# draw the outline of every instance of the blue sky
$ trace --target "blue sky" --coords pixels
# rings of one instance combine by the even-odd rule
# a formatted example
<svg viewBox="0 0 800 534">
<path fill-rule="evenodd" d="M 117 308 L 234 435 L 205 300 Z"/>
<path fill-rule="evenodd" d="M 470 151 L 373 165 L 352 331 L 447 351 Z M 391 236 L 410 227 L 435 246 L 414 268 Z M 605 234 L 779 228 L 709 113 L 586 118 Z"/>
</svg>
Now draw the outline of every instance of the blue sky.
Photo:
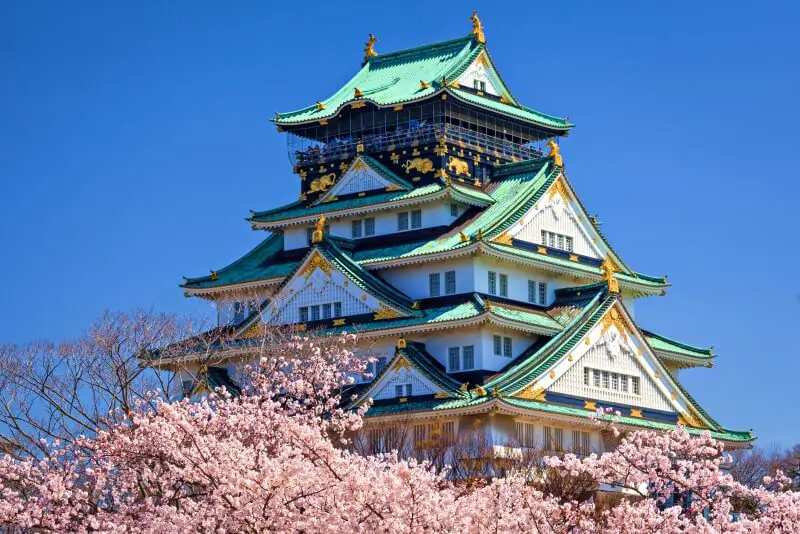
<svg viewBox="0 0 800 534">
<path fill-rule="evenodd" d="M 299 185 L 286 156 L 285 140 L 267 120 L 277 111 L 290 111 L 330 95 L 358 69 L 367 33 L 379 36 L 379 53 L 466 35 L 472 8 L 478 6 L 492 55 L 516 96 L 530 107 L 569 118 L 578 125 L 562 145 L 568 173 L 590 212 L 599 214 L 606 235 L 630 266 L 649 274 L 669 274 L 669 295 L 636 303 L 640 325 L 700 346 L 713 344 L 718 355 L 714 369 L 689 370 L 681 377 L 697 399 L 726 427 L 755 429 L 763 445 L 800 442 L 800 418 L 793 397 L 800 372 L 800 350 L 796 341 L 800 320 L 800 242 L 796 206 L 800 189 L 797 163 L 800 81 L 797 5 L 694 2 L 603 4 L 596 2 L 407 2 L 398 3 L 220 2 L 3 2 L 0 6 L 0 280 L 4 289 L 0 341 L 21 342 L 74 335 L 103 310 L 140 306 L 192 314 L 210 312 L 206 303 L 184 298 L 177 286 L 182 275 L 197 276 L 235 260 L 264 237 L 244 221 L 249 209 L 266 209 L 296 199 Z"/>
</svg>

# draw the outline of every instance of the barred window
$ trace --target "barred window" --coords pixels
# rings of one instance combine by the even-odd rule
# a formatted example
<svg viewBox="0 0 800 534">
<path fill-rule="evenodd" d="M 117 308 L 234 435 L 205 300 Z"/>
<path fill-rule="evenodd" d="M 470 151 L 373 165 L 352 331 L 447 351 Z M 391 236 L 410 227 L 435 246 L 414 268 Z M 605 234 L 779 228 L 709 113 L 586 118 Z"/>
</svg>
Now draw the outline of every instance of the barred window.
<svg viewBox="0 0 800 534">
<path fill-rule="evenodd" d="M 303 306 L 299 308 L 299 322 L 303 323 L 308 322 L 309 318 L 309 311 L 307 306 Z"/>
<path fill-rule="evenodd" d="M 602 380 L 603 388 L 606 389 L 610 389 L 610 376 L 609 372 L 603 370 L 602 375 Z"/>
<path fill-rule="evenodd" d="M 373 217 L 364 219 L 364 236 L 371 236 L 375 235 L 375 219 L 376 218 Z"/>
<path fill-rule="evenodd" d="M 403 395 L 403 385 L 395 385 L 395 397 L 402 397 Z"/>
<path fill-rule="evenodd" d="M 553 433 L 553 450 L 558 451 L 563 451 L 563 429 L 556 427 Z"/>
<path fill-rule="evenodd" d="M 467 346 L 463 346 L 462 351 L 463 362 L 462 370 L 467 370 L 474 369 L 475 365 L 474 358 L 474 345 L 469 345 Z"/>
<path fill-rule="evenodd" d="M 407 397 L 408 397 L 412 396 L 413 390 L 413 384 L 406 384 L 405 387 L 405 393 Z"/>
<path fill-rule="evenodd" d="M 508 337 L 504 337 L 503 340 L 503 356 L 506 357 L 510 358 L 512 355 L 512 338 Z"/>
<path fill-rule="evenodd" d="M 351 237 L 355 239 L 356 238 L 362 238 L 362 219 L 358 219 L 351 222 Z"/>
<path fill-rule="evenodd" d="M 633 376 L 619 373 L 594 369 L 584 368 L 584 384 L 588 386 L 626 393 L 640 394 L 640 377 Z"/>
<path fill-rule="evenodd" d="M 543 282 L 538 283 L 539 289 L 539 304 L 542 305 L 547 305 L 547 283 Z"/>
<path fill-rule="evenodd" d="M 311 321 L 315 321 L 320 319 L 320 306 L 318 305 L 314 305 L 310 307 L 311 313 Z"/>
<path fill-rule="evenodd" d="M 398 215 L 398 231 L 405 231 L 409 229 L 409 216 L 408 212 L 399 212 Z"/>
<path fill-rule="evenodd" d="M 448 350 L 448 363 L 450 371 L 460 371 L 460 351 L 459 347 L 450 347 Z"/>
<path fill-rule="evenodd" d="M 639 377 L 631 377 L 632 385 L 632 390 L 633 394 L 638 395 L 640 394 L 640 381 Z"/>
<path fill-rule="evenodd" d="M 333 316 L 336 317 L 341 317 L 342 315 L 342 302 L 334 302 L 333 305 Z"/>
<path fill-rule="evenodd" d="M 327 303 L 322 305 L 322 318 L 325 319 L 330 319 L 332 314 L 332 305 L 329 303 Z"/>
<path fill-rule="evenodd" d="M 621 375 L 620 378 L 620 390 L 626 393 L 629 391 L 628 383 L 629 377 L 625 375 Z"/>
<path fill-rule="evenodd" d="M 593 370 L 593 386 L 599 388 L 601 384 L 601 372 L 598 370 Z"/>
<path fill-rule="evenodd" d="M 458 217 L 459 208 L 458 204 L 454 203 L 451 203 L 450 208 L 450 212 L 452 217 Z"/>
<path fill-rule="evenodd" d="M 536 283 L 534 280 L 528 280 L 528 302 L 536 304 L 537 300 Z"/>
<path fill-rule="evenodd" d="M 449 271 L 445 272 L 445 294 L 456 294 L 456 271 L 452 270 L 454 271 Z"/>
<path fill-rule="evenodd" d="M 502 355 L 502 337 L 498 335 L 494 335 L 493 338 L 493 342 L 494 354 L 500 356 Z"/>
<path fill-rule="evenodd" d="M 422 210 L 412 210 L 411 213 L 411 228 L 413 229 L 422 228 Z"/>
<path fill-rule="evenodd" d="M 508 278 L 506 274 L 500 274 L 499 276 L 500 296 L 504 297 L 508 297 Z"/>
<path fill-rule="evenodd" d="M 452 445 L 455 441 L 455 421 L 446 421 L 441 423 L 440 432 L 440 443 L 443 445 Z"/>
<path fill-rule="evenodd" d="M 584 379 L 584 385 L 589 386 L 590 384 L 590 370 L 589 368 L 585 368 L 583 369 Z"/>
<path fill-rule="evenodd" d="M 429 295 L 432 297 L 440 296 L 441 292 L 440 285 L 440 278 L 441 278 L 439 273 L 431 273 L 429 276 Z"/>
<path fill-rule="evenodd" d="M 549 247 L 572 252 L 573 250 L 573 237 L 545 230 L 541 230 L 541 240 L 542 244 Z"/>
<path fill-rule="evenodd" d="M 535 447 L 535 424 L 521 421 L 516 421 L 517 441 L 521 447 Z"/>
<path fill-rule="evenodd" d="M 572 430 L 572 451 L 581 456 L 586 456 L 590 454 L 590 436 L 588 432 L 576 430 Z"/>
<path fill-rule="evenodd" d="M 488 293 L 492 295 L 497 295 L 496 280 L 496 273 L 492 271 L 488 271 Z"/>
</svg>

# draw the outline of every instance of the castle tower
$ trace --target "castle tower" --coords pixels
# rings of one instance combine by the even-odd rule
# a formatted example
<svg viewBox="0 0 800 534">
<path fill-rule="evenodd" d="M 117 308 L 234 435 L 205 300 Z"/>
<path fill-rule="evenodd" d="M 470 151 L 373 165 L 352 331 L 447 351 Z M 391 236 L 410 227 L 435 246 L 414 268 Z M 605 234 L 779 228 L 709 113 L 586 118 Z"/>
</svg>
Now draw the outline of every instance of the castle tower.
<svg viewBox="0 0 800 534">
<path fill-rule="evenodd" d="M 713 353 L 639 328 L 633 312 L 636 299 L 665 294 L 667 278 L 636 273 L 614 249 L 588 213 L 566 173 L 558 142 L 574 127 L 569 121 L 527 108 L 510 91 L 490 55 L 480 20 L 473 14 L 473 32 L 463 38 L 384 54 L 370 34 L 360 70 L 333 95 L 296 111 L 276 114 L 273 121 L 286 136 L 289 156 L 299 183 L 298 201 L 251 214 L 252 229 L 269 233 L 264 241 L 243 257 L 205 277 L 185 279 L 184 294 L 214 300 L 220 306 L 220 326 L 231 330 L 239 340 L 227 364 L 203 370 L 212 384 L 235 388 L 230 370 L 242 358 L 246 340 L 263 323 L 335 333 L 356 332 L 362 356 L 378 358 L 371 367 L 374 377 L 353 387 L 354 405 L 374 401 L 367 413 L 367 430 L 408 424 L 411 447 L 454 442 L 479 426 L 498 451 L 537 446 L 550 450 L 600 451 L 609 446 L 590 420 L 598 407 L 610 407 L 621 414 L 619 424 L 627 428 L 669 429 L 680 421 L 693 433 L 707 431 L 736 448 L 753 440 L 751 433 L 726 430 L 698 405 L 677 379 L 684 368 L 712 366 Z M 371 447 L 377 451 L 391 445 L 377 437 Z M 257 295 L 253 302 L 238 302 L 242 294 Z"/>
</svg>

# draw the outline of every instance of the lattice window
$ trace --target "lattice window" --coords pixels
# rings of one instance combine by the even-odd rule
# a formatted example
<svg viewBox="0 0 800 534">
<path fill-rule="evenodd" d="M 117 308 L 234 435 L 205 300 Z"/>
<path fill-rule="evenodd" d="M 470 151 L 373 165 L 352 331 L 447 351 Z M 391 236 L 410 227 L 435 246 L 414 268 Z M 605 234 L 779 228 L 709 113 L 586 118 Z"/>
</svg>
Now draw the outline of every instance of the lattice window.
<svg viewBox="0 0 800 534">
<path fill-rule="evenodd" d="M 536 446 L 535 429 L 535 424 L 522 421 L 516 421 L 516 433 L 517 441 L 521 447 L 526 447 L 531 448 Z"/>
<path fill-rule="evenodd" d="M 508 337 L 504 337 L 503 340 L 503 356 L 509 358 L 513 357 L 512 356 L 512 338 Z"/>
<path fill-rule="evenodd" d="M 502 356 L 502 346 L 503 340 L 502 342 L 502 337 L 498 335 L 494 335 L 493 338 L 493 353 L 498 356 Z"/>
<path fill-rule="evenodd" d="M 469 370 L 474 369 L 475 365 L 474 356 L 474 345 L 462 346 L 462 366 L 463 370 Z"/>
<path fill-rule="evenodd" d="M 487 279 L 488 286 L 488 293 L 492 295 L 496 295 L 497 291 L 497 282 L 496 284 L 497 275 L 494 271 L 488 271 L 488 281 Z"/>
<path fill-rule="evenodd" d="M 439 273 L 430 273 L 429 276 L 429 295 L 432 297 L 440 296 L 441 292 L 440 283 L 440 279 L 441 277 Z"/>
<path fill-rule="evenodd" d="M 536 281 L 532 280 L 528 280 L 528 302 L 533 303 L 537 303 Z"/>
<path fill-rule="evenodd" d="M 411 213 L 411 229 L 417 229 L 422 227 L 422 210 L 412 210 Z"/>
<path fill-rule="evenodd" d="M 452 270 L 453 271 L 445 271 L 445 294 L 456 294 L 456 271 Z"/>
<path fill-rule="evenodd" d="M 398 231 L 405 231 L 409 229 L 409 212 L 399 212 L 398 215 Z"/>
<path fill-rule="evenodd" d="M 448 359 L 449 371 L 451 372 L 460 370 L 460 347 L 450 347 L 448 350 Z"/>
<path fill-rule="evenodd" d="M 539 290 L 539 305 L 547 305 L 547 296 L 548 290 L 546 282 L 539 282 L 538 286 Z"/>
<path fill-rule="evenodd" d="M 499 274 L 499 292 L 500 296 L 504 297 L 508 297 L 508 276 L 505 274 Z"/>
</svg>

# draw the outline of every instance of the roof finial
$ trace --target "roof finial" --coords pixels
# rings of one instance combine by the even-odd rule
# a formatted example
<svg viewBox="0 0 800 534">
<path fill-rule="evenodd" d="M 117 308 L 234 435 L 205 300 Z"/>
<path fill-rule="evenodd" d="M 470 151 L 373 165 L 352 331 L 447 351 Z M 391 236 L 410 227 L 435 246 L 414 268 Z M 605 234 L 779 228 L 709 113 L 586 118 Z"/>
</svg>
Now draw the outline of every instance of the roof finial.
<svg viewBox="0 0 800 534">
<path fill-rule="evenodd" d="M 324 215 L 321 215 L 320 219 L 315 223 L 315 228 L 312 234 L 312 243 L 316 244 L 322 242 L 324 234 L 326 219 Z"/>
<path fill-rule="evenodd" d="M 370 33 L 368 39 L 368 40 L 365 44 L 363 63 L 366 63 L 369 58 L 373 57 L 378 55 L 374 48 L 375 43 L 379 41 L 374 35 Z"/>
<path fill-rule="evenodd" d="M 615 265 L 609 258 L 605 258 L 600 266 L 600 270 L 604 273 L 604 277 L 606 282 L 608 286 L 608 292 L 616 294 L 620 293 L 618 281 L 614 275 L 614 272 L 617 270 Z"/>
<path fill-rule="evenodd" d="M 477 10 L 474 11 L 470 19 L 473 25 L 472 33 L 475 37 L 478 42 L 485 45 L 485 37 L 482 23 L 477 14 Z"/>
<path fill-rule="evenodd" d="M 548 140 L 547 145 L 550 149 L 550 151 L 547 156 L 549 158 L 553 160 L 553 164 L 557 167 L 563 167 L 563 159 L 560 153 L 560 147 L 556 144 L 552 138 Z"/>
</svg>

